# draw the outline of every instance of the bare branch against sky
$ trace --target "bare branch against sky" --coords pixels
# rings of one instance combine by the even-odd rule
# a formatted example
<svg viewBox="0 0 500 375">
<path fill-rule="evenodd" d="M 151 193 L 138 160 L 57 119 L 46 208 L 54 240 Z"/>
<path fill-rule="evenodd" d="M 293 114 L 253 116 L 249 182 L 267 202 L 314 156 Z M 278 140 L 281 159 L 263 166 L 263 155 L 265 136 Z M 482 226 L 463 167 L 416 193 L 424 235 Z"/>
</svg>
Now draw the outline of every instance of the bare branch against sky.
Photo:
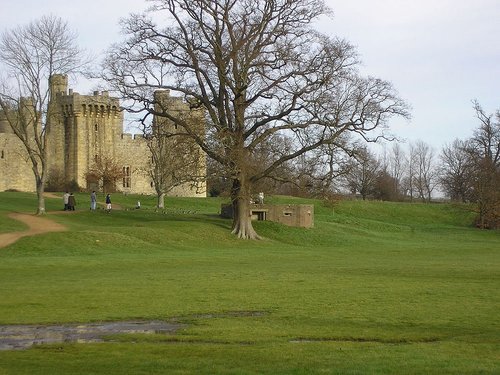
<svg viewBox="0 0 500 375">
<path fill-rule="evenodd" d="M 456 138 L 469 138 L 476 125 L 472 103 L 475 98 L 491 113 L 500 103 L 500 25 L 497 18 L 500 13 L 500 2 L 496 0 L 459 1 L 441 0 L 402 1 L 398 0 L 361 0 L 349 2 L 338 0 L 326 0 L 335 13 L 331 19 L 324 19 L 319 26 L 322 32 L 343 37 L 357 47 L 363 62 L 364 73 L 389 80 L 397 87 L 402 98 L 406 99 L 412 107 L 412 121 L 394 120 L 391 124 L 393 132 L 410 141 L 420 139 L 438 148 Z M 130 13 L 139 13 L 150 4 L 136 0 L 118 0 L 73 2 L 70 8 L 63 0 L 49 0 L 42 2 L 35 0 L 4 0 L 0 14 L 1 31 L 26 23 L 45 14 L 55 14 L 66 20 L 80 34 L 79 44 L 91 52 L 98 54 L 120 38 L 118 21 Z M 80 81 L 75 87 L 79 92 L 91 91 L 93 83 Z"/>
</svg>

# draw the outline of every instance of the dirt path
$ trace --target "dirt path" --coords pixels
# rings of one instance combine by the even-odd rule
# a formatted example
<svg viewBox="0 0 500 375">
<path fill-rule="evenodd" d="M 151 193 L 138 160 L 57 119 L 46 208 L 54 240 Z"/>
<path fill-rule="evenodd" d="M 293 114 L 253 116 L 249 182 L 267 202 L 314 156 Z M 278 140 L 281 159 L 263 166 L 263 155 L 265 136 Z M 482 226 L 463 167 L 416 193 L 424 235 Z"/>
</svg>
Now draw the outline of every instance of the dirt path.
<svg viewBox="0 0 500 375">
<path fill-rule="evenodd" d="M 0 234 L 0 248 L 5 247 L 15 242 L 19 239 L 26 236 L 31 236 L 44 233 L 51 232 L 64 231 L 68 228 L 45 217 L 41 217 L 30 214 L 16 213 L 11 213 L 7 216 L 12 219 L 20 221 L 28 225 L 29 229 L 24 231 L 7 233 Z"/>
<path fill-rule="evenodd" d="M 20 221 L 26 224 L 29 228 L 28 230 L 8 233 L 0 233 L 0 248 L 5 247 L 15 242 L 21 238 L 27 236 L 31 236 L 44 233 L 63 231 L 68 230 L 65 226 L 55 222 L 46 217 L 41 217 L 30 214 L 18 213 L 11 213 L 7 216 L 12 219 Z M 44 197 L 62 199 L 62 197 L 55 193 L 45 192 Z M 52 213 L 63 214 L 73 213 L 73 211 L 51 211 Z M 113 210 L 122 210 L 121 206 L 117 204 L 113 204 Z M 98 202 L 99 205 L 104 207 L 105 203 Z"/>
</svg>

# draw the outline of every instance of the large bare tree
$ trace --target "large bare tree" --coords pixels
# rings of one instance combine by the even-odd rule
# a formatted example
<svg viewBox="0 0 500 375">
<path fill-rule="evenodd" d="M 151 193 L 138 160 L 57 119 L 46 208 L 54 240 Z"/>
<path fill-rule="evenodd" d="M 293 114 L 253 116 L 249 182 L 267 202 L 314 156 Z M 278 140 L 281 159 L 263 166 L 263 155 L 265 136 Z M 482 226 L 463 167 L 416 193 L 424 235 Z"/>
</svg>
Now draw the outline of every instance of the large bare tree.
<svg viewBox="0 0 500 375">
<path fill-rule="evenodd" d="M 351 162 L 351 167 L 346 175 L 347 186 L 352 194 L 360 194 L 365 201 L 367 197 L 374 192 L 377 179 L 381 170 L 381 163 L 373 153 L 365 146 L 360 148 L 355 154 L 353 159 Z"/>
<path fill-rule="evenodd" d="M 476 99 L 473 104 L 476 117 L 479 121 L 479 125 L 474 131 L 472 137 L 466 140 L 455 140 L 451 145 L 447 145 L 443 148 L 441 156 L 442 163 L 441 168 L 441 186 L 450 198 L 473 202 L 476 204 L 478 214 L 476 223 L 479 228 L 500 228 L 500 111 L 498 110 L 494 113 L 487 114 Z"/>
<path fill-rule="evenodd" d="M 50 77 L 55 73 L 62 74 L 72 73 L 76 71 L 89 61 L 76 44 L 76 34 L 70 30 L 66 22 L 55 16 L 45 16 L 37 20 L 3 33 L 0 38 L 0 62 L 4 68 L 5 77 L 1 77 L 0 86 L 0 108 L 3 112 L 14 133 L 24 145 L 34 173 L 38 203 L 37 214 L 45 214 L 45 204 L 43 194 L 47 175 L 48 157 L 47 142 L 47 136 L 54 114 L 54 109 L 51 105 Z"/>
<path fill-rule="evenodd" d="M 143 110 L 170 120 L 196 141 L 208 156 L 222 165 L 232 178 L 233 232 L 241 238 L 259 238 L 252 226 L 249 205 L 253 184 L 271 175 L 287 162 L 327 145 L 349 148 L 343 141 L 346 132 L 368 140 L 376 140 L 389 117 L 396 115 L 407 116 L 407 107 L 389 83 L 379 79 L 361 77 L 356 70 L 358 59 L 354 48 L 346 41 L 322 35 L 313 29 L 313 21 L 331 12 L 322 0 L 153 0 L 149 13 L 131 16 L 122 23 L 128 38 L 110 51 L 104 70 L 105 79 L 128 101 L 131 110 Z M 153 92 L 158 89 L 170 89 L 173 95 L 184 97 L 194 108 L 204 109 L 207 119 L 207 136 L 203 137 L 177 115 L 168 111 L 155 111 Z M 277 144 L 273 140 L 286 140 L 287 147 L 277 149 L 256 166 L 255 150 L 265 143 Z"/>
<path fill-rule="evenodd" d="M 479 121 L 479 126 L 474 132 L 472 139 L 471 137 L 472 146 L 475 150 L 477 155 L 489 160 L 495 168 L 500 168 L 500 110 L 498 110 L 493 114 L 487 114 L 477 100 L 473 101 L 473 106 L 476 113 L 476 116 Z"/>
<path fill-rule="evenodd" d="M 393 179 L 394 185 L 394 191 L 399 195 L 404 195 L 403 187 L 404 175 L 406 171 L 408 162 L 405 155 L 405 152 L 399 143 L 394 143 L 389 155 L 389 162 L 390 174 Z"/>
<path fill-rule="evenodd" d="M 474 172 L 474 164 L 470 154 L 471 146 L 470 141 L 466 141 L 455 139 L 452 143 L 443 147 L 440 157 L 441 163 L 439 170 L 440 174 L 439 181 L 443 190 L 450 199 L 457 201 L 465 202 L 474 200 L 473 188 Z"/>
</svg>

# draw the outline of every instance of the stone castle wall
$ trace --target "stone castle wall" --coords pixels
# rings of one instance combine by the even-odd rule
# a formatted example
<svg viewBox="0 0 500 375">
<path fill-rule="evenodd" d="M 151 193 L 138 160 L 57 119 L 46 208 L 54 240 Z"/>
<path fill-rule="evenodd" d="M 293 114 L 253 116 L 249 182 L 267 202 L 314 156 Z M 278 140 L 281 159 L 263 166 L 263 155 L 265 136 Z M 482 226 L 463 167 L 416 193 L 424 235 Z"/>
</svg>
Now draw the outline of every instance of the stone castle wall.
<svg viewBox="0 0 500 375">
<path fill-rule="evenodd" d="M 123 134 L 123 116 L 118 99 L 109 96 L 108 91 L 96 92 L 92 95 L 81 95 L 68 89 L 67 77 L 63 75 L 55 75 L 50 80 L 52 100 L 50 107 L 53 114 L 47 134 L 49 169 L 49 180 L 62 179 L 65 183 L 76 182 L 81 188 L 90 189 L 96 187 L 88 185 L 87 174 L 98 158 L 108 158 L 121 165 L 126 176 L 116 184 L 116 189 L 127 193 L 154 194 L 153 184 L 148 174 L 151 156 L 145 138 L 141 135 Z M 5 120 L 0 117 L 0 191 L 11 189 L 23 191 L 36 191 L 33 173 L 22 144 L 12 132 Z M 174 188 L 168 195 L 202 197 L 206 196 L 206 186 L 196 189 L 187 184 Z M 179 99 L 173 98 L 170 103 L 175 103 L 176 110 L 186 110 L 186 105 Z"/>
<path fill-rule="evenodd" d="M 27 191 L 31 192 L 35 191 L 35 179 L 32 171 L 31 164 L 24 146 L 14 133 L 0 133 L 0 191 L 10 190 Z"/>
</svg>

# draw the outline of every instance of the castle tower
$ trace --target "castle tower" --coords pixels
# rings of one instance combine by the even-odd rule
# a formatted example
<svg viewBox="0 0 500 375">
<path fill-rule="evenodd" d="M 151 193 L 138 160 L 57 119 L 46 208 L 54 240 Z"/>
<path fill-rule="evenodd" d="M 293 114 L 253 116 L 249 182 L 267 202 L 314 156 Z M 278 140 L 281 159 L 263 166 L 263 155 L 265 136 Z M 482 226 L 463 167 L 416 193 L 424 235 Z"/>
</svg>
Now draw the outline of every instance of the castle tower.
<svg viewBox="0 0 500 375">
<path fill-rule="evenodd" d="M 97 159 L 102 157 L 115 158 L 115 143 L 122 133 L 123 119 L 119 107 L 118 99 L 109 97 L 107 92 L 96 92 L 92 95 L 81 95 L 68 88 L 68 80 L 66 75 L 55 75 L 50 78 L 50 91 L 51 95 L 50 110 L 50 124 L 48 134 L 50 167 L 49 174 L 49 183 L 55 185 L 68 185 L 76 182 L 82 189 L 87 187 L 86 175 Z"/>
<path fill-rule="evenodd" d="M 65 173 L 65 162 L 64 158 L 65 138 L 65 128 L 64 119 L 61 112 L 60 101 L 61 97 L 67 93 L 68 85 L 68 75 L 57 74 L 49 77 L 49 96 L 50 100 L 49 107 L 49 112 L 47 120 L 47 145 L 48 149 L 47 156 L 49 168 L 48 173 L 48 181 L 53 185 L 64 185 Z M 61 190 L 64 186 L 58 186 Z"/>
<path fill-rule="evenodd" d="M 154 93 L 154 108 L 156 112 L 160 113 L 164 112 L 171 111 L 173 106 L 173 99 L 170 95 L 170 90 L 156 90 Z M 175 128 L 172 122 L 167 119 L 163 117 L 158 116 L 154 116 L 153 120 L 152 129 L 153 133 L 162 132 L 174 133 Z"/>
<path fill-rule="evenodd" d="M 51 98 L 55 97 L 58 94 L 65 94 L 67 93 L 68 85 L 68 77 L 67 75 L 59 74 L 54 74 L 56 75 L 52 75 L 49 79 L 50 90 L 50 94 Z"/>
<path fill-rule="evenodd" d="M 168 137 L 163 141 L 166 143 L 163 148 L 166 153 L 163 157 L 166 164 L 183 171 L 185 176 L 177 176 L 178 181 L 185 180 L 181 184 L 176 186 L 170 191 L 169 195 L 178 196 L 183 196 L 202 197 L 206 196 L 206 185 L 205 181 L 206 169 L 206 156 L 199 146 L 191 137 L 180 134 L 187 132 L 194 133 L 203 138 L 205 134 L 204 111 L 190 108 L 190 104 L 179 97 L 170 96 L 170 90 L 157 90 L 154 94 L 155 111 L 158 113 L 167 113 L 171 116 L 180 119 L 185 125 L 186 129 L 181 128 L 168 118 L 160 116 L 154 116 L 152 132 L 169 135 L 179 134 L 174 137 Z M 189 181 L 184 178 L 188 177 Z"/>
</svg>

